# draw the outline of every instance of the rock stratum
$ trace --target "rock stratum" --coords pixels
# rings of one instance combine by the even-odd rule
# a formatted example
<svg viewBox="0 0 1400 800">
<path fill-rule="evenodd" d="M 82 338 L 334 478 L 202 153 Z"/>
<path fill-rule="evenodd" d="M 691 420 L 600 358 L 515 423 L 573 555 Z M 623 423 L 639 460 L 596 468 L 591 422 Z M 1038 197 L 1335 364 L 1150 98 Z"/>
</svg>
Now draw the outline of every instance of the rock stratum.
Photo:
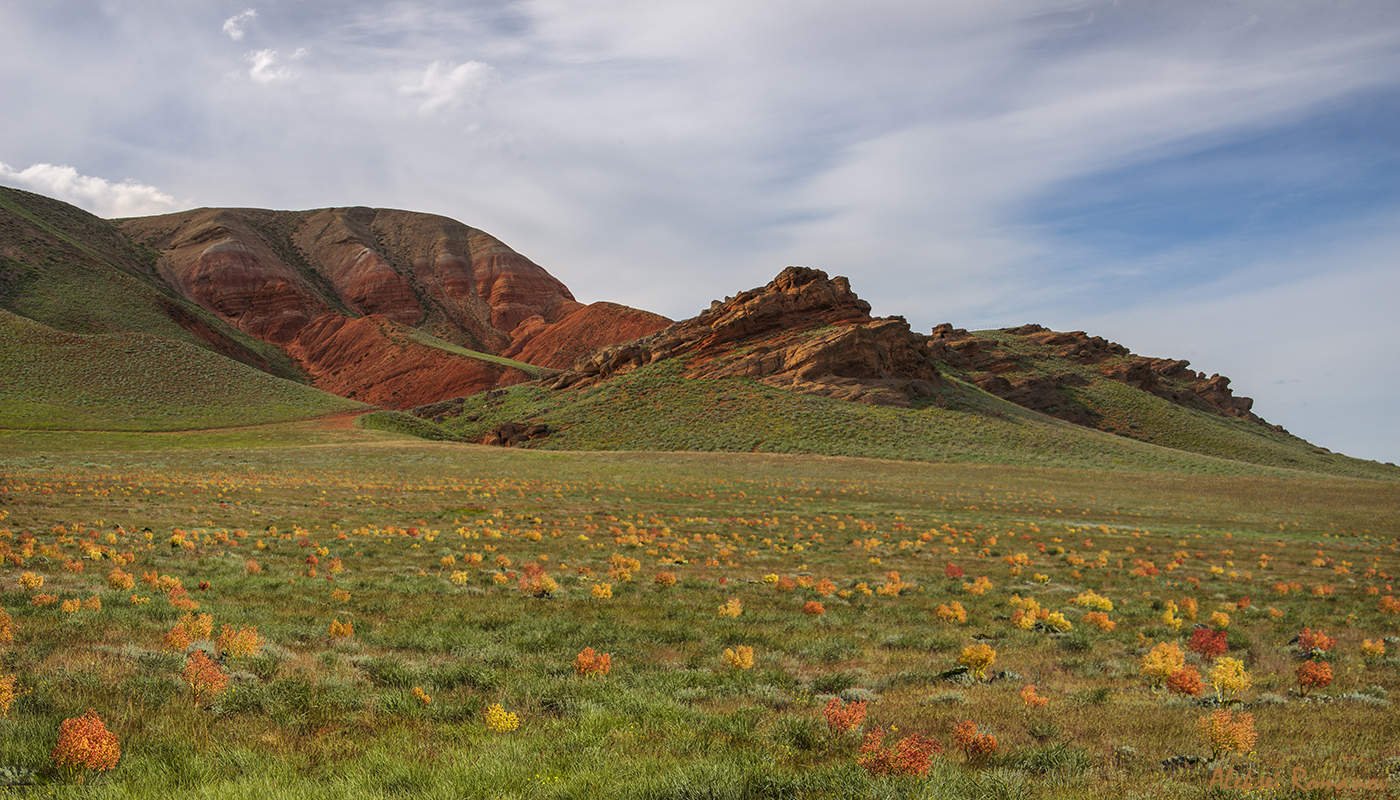
<svg viewBox="0 0 1400 800">
<path fill-rule="evenodd" d="M 789 266 L 768 284 L 715 303 L 703 313 L 633 342 L 604 348 L 548 382 L 553 389 L 590 386 L 648 364 L 671 358 L 686 358 L 688 377 L 699 379 L 744 377 L 774 386 L 859 402 L 904 406 L 933 394 L 941 378 L 919 335 L 900 317 L 873 318 L 868 304 L 855 295 L 845 277 L 830 278 L 821 270 Z"/>
<path fill-rule="evenodd" d="M 1215 415 L 1249 421 L 1277 429 L 1252 412 L 1253 399 L 1234 395 L 1228 377 L 1194 371 L 1187 360 L 1148 357 L 1135 354 L 1122 345 L 1081 331 L 1059 332 L 1034 323 L 984 332 L 970 332 L 945 323 L 934 327 L 928 342 L 929 352 L 941 363 L 984 390 L 1022 406 L 1078 424 L 1131 435 L 1131 430 L 1122 430 L 1084 398 L 1084 389 L 1104 380 L 1129 386 L 1174 404 Z"/>
<path fill-rule="evenodd" d="M 159 252 L 155 270 L 168 286 L 241 332 L 284 350 L 317 387 L 348 397 L 393 408 L 405 408 L 529 379 L 532 373 L 439 347 L 415 331 L 469 351 L 504 356 L 544 369 L 561 369 L 593 349 L 643 336 L 669 323 L 664 317 L 613 303 L 580 304 L 563 283 L 489 234 L 445 217 L 404 211 L 355 207 L 296 212 L 249 209 L 207 209 L 119 221 L 120 230 L 134 241 Z"/>
</svg>

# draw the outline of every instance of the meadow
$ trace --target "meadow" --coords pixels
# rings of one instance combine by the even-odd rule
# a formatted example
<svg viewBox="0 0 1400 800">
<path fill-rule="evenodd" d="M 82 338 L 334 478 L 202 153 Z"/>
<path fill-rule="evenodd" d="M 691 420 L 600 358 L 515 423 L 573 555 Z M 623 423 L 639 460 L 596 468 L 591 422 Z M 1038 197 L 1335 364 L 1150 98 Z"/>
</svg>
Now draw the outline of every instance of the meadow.
<svg viewBox="0 0 1400 800">
<path fill-rule="evenodd" d="M 518 451 L 422 440 L 335 423 L 308 422 L 191 433 L 0 432 L 0 782 L 27 796 L 160 797 L 842 798 L 1333 797 L 1328 781 L 1350 785 L 1340 796 L 1382 796 L 1400 789 L 1400 590 L 1400 483 L 1275 470 L 1236 475 L 1150 469 L 914 462 L 772 454 Z"/>
</svg>

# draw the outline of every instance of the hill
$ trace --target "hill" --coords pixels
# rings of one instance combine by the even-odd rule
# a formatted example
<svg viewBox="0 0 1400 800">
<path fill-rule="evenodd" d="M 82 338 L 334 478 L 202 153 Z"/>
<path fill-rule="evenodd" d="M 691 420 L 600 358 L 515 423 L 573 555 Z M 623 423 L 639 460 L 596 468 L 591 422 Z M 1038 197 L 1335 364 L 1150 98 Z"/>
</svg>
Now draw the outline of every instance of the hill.
<svg viewBox="0 0 1400 800">
<path fill-rule="evenodd" d="M 356 207 L 294 212 L 256 209 L 207 209 L 119 221 L 121 230 L 135 241 L 159 252 L 158 271 L 167 285 L 242 332 L 283 349 L 319 388 L 396 409 L 526 380 L 530 373 L 492 356 L 505 356 L 545 368 L 568 366 L 577 355 L 652 332 L 670 322 L 663 317 L 610 303 L 580 304 L 559 280 L 491 235 L 446 217 L 404 211 Z"/>
<path fill-rule="evenodd" d="M 292 420 L 363 409 L 360 404 L 264 373 L 189 343 L 140 333 L 104 334 L 77 334 L 60 331 L 0 309 L 0 428 L 59 430 L 119 430 L 152 431 L 226 427 Z"/>
<path fill-rule="evenodd" d="M 1095 414 L 1086 418 L 997 396 L 970 381 L 981 374 L 954 366 L 944 338 L 918 335 L 899 317 L 875 319 L 845 281 L 813 269 L 788 268 L 769 284 L 714 304 L 701 314 L 633 343 L 607 348 L 558 375 L 529 384 L 420 408 L 415 412 L 465 439 L 548 448 L 646 450 L 680 449 L 818 453 L 938 461 L 943 460 L 1246 472 L 1250 465 L 1364 477 L 1400 477 L 1400 469 L 1335 454 L 1316 447 L 1252 416 L 1241 400 L 1227 406 L 1243 412 L 1224 414 L 1195 392 L 1176 399 L 1112 378 L 1072 380 L 1061 402 L 1078 404 Z M 1029 362 L 1046 371 L 1053 356 L 1036 350 L 1041 361 Z M 1100 370 L 1122 365 L 1094 362 Z"/>
</svg>

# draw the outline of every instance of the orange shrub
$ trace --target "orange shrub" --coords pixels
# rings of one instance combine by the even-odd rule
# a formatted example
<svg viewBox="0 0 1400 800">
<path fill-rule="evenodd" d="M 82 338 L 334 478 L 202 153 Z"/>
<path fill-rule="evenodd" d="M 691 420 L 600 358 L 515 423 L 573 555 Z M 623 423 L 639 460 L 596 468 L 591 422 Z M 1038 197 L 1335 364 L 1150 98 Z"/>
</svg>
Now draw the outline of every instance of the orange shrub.
<svg viewBox="0 0 1400 800">
<path fill-rule="evenodd" d="M 183 670 L 182 677 L 193 693 L 197 703 L 211 699 L 223 691 L 227 687 L 229 680 L 227 675 L 219 664 L 201 650 L 195 650 L 187 659 Z"/>
<path fill-rule="evenodd" d="M 109 586 L 113 589 L 119 591 L 129 591 L 133 589 L 135 585 L 135 579 L 133 575 L 120 569 L 119 567 L 114 567 L 108 574 L 107 579 Z"/>
<path fill-rule="evenodd" d="M 1037 693 L 1037 687 L 1033 684 L 1029 684 L 1020 689 L 1020 696 L 1025 707 L 1029 709 L 1041 708 L 1048 704 L 1048 698 L 1043 697 Z"/>
<path fill-rule="evenodd" d="M 967 613 L 965 608 L 958 600 L 947 604 L 939 604 L 935 610 L 935 617 L 941 622 L 949 624 L 965 624 L 967 620 Z"/>
<path fill-rule="evenodd" d="M 1331 666 L 1328 662 L 1315 660 L 1307 660 L 1298 665 L 1296 672 L 1297 681 L 1301 692 L 1305 694 L 1314 689 L 1321 689 L 1327 687 L 1333 681 L 1333 671 Z"/>
<path fill-rule="evenodd" d="M 809 600 L 804 605 L 802 609 L 803 613 L 809 616 L 819 616 L 824 615 L 825 611 L 823 604 L 815 600 Z"/>
<path fill-rule="evenodd" d="M 834 734 L 841 735 L 858 729 L 863 723 L 866 716 L 868 703 L 864 701 L 846 703 L 837 697 L 831 697 L 824 709 L 824 716 L 829 729 Z"/>
<path fill-rule="evenodd" d="M 227 657 L 243 657 L 256 655 L 262 648 L 263 642 L 256 627 L 250 627 L 236 629 L 226 625 L 221 628 L 217 641 L 219 651 Z"/>
<path fill-rule="evenodd" d="M 1322 630 L 1314 630 L 1304 627 L 1298 636 L 1298 648 L 1305 655 L 1318 656 L 1329 652 L 1335 645 L 1335 638 L 1330 636 Z"/>
<path fill-rule="evenodd" d="M 591 675 L 606 676 L 611 670 L 611 653 L 598 654 L 592 647 L 586 647 L 577 654 L 574 664 L 575 673 L 582 676 Z"/>
<path fill-rule="evenodd" d="M 333 619 L 328 627 L 328 635 L 333 639 L 349 639 L 354 637 L 354 629 L 352 621 L 342 622 L 338 619 Z"/>
<path fill-rule="evenodd" d="M 656 574 L 653 579 L 655 584 L 660 587 L 671 587 L 676 585 L 677 581 L 677 576 L 672 572 L 663 571 Z"/>
<path fill-rule="evenodd" d="M 15 626 L 12 617 L 2 608 L 0 608 L 0 644 L 11 644 L 14 640 L 14 630 Z"/>
<path fill-rule="evenodd" d="M 85 769 L 97 772 L 109 771 L 115 767 L 120 758 L 121 752 L 117 737 L 107 729 L 104 723 L 94 710 L 89 710 L 84 716 L 66 719 L 60 724 L 58 741 L 51 754 L 52 762 L 61 769 Z"/>
<path fill-rule="evenodd" d="M 1195 697 L 1202 694 L 1204 686 L 1202 676 L 1194 666 L 1188 666 L 1173 673 L 1167 678 L 1166 685 L 1170 691 L 1180 694 Z"/>
<path fill-rule="evenodd" d="M 941 746 L 934 740 L 917 734 L 904 737 L 892 746 L 884 745 L 885 729 L 876 727 L 868 733 L 857 754 L 857 763 L 873 776 L 896 775 L 923 776 L 927 774 L 934 754 L 941 752 Z"/>
<path fill-rule="evenodd" d="M 1107 613 L 1099 611 L 1091 611 L 1084 614 L 1083 618 L 1083 622 L 1104 632 L 1112 632 L 1116 627 L 1116 623 L 1110 619 Z"/>
<path fill-rule="evenodd" d="M 1211 748 L 1213 757 L 1231 753 L 1244 754 L 1254 751 L 1257 741 L 1257 734 L 1252 713 L 1241 713 L 1237 715 L 1233 712 L 1221 709 L 1214 712 L 1200 720 L 1200 727 L 1203 738 Z"/>
<path fill-rule="evenodd" d="M 12 705 L 17 696 L 17 688 L 16 690 L 17 678 L 15 675 L 0 675 L 0 719 L 7 718 Z"/>
<path fill-rule="evenodd" d="M 995 752 L 998 745 L 996 738 L 991 734 L 979 731 L 976 724 L 971 720 L 964 720 L 955 726 L 953 736 L 955 746 L 965 754 L 969 761 L 981 761 Z"/>
</svg>

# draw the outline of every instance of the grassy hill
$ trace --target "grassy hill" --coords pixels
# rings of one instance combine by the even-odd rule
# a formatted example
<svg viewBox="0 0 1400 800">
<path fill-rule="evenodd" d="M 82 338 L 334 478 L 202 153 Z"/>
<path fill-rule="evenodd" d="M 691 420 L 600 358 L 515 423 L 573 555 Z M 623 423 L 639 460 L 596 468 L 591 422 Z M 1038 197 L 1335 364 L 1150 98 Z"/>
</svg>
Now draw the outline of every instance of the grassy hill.
<svg viewBox="0 0 1400 800">
<path fill-rule="evenodd" d="M 79 430 L 84 429 L 152 431 L 223 427 L 293 420 L 362 408 L 361 404 L 255 370 L 190 343 L 144 334 L 73 334 L 0 310 L 0 424 L 4 428 Z"/>
<path fill-rule="evenodd" d="M 697 380 L 684 378 L 681 361 L 673 359 L 642 368 L 588 389 L 556 392 L 531 383 L 465 399 L 460 415 L 444 420 L 442 427 L 454 435 L 474 441 L 499 424 L 510 421 L 544 422 L 557 432 L 532 444 L 545 449 L 616 450 L 678 450 L 795 453 L 935 461 L 974 462 L 1119 469 L 1178 470 L 1205 473 L 1261 473 L 1279 467 L 1359 477 L 1400 478 L 1400 469 L 1302 448 L 1244 452 L 1256 458 L 1226 458 L 1158 446 L 1082 427 L 1032 412 L 957 381 L 925 406 L 909 409 L 849 402 L 776 388 L 746 379 Z"/>
<path fill-rule="evenodd" d="M 284 352 L 235 330 L 210 312 L 171 291 L 157 274 L 155 253 L 130 241 L 115 225 L 68 204 L 40 195 L 0 186 L 0 307 L 57 329 L 82 334 L 96 333 L 137 332 L 189 343 L 215 351 L 283 377 L 300 378 L 300 371 Z"/>
</svg>

